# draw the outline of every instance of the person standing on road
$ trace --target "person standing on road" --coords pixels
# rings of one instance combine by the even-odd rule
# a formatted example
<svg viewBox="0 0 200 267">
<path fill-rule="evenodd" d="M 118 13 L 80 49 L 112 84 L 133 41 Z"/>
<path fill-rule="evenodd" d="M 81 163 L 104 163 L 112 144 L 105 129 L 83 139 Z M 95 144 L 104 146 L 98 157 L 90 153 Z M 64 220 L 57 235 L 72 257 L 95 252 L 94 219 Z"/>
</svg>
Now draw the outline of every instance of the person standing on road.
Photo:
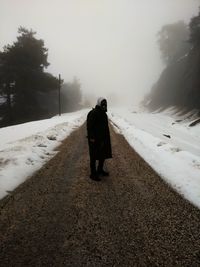
<svg viewBox="0 0 200 267">
<path fill-rule="evenodd" d="M 101 181 L 100 176 L 107 176 L 110 174 L 104 170 L 103 167 L 105 159 L 112 158 L 112 154 L 110 136 L 109 128 L 108 123 L 108 118 L 106 113 L 107 111 L 107 102 L 105 98 L 99 98 L 96 107 L 89 112 L 87 116 L 87 134 L 89 147 L 90 163 L 90 167 L 91 171 L 90 178 L 93 180 L 97 181 Z M 96 167 L 96 161 L 99 160 L 97 170 Z"/>
</svg>

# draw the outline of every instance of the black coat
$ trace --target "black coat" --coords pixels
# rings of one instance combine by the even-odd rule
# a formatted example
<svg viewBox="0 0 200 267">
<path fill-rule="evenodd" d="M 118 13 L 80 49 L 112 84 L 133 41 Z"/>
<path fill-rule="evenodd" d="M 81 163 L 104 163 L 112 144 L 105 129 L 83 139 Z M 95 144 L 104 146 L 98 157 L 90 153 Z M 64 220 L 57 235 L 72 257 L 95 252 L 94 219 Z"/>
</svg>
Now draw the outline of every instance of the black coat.
<svg viewBox="0 0 200 267">
<path fill-rule="evenodd" d="M 90 157 L 97 160 L 111 158 L 112 156 L 111 144 L 110 139 L 110 135 L 108 123 L 108 118 L 106 112 L 102 110 L 99 106 L 97 106 L 89 112 L 87 116 L 87 130 L 89 147 Z M 90 139 L 94 139 L 96 141 L 92 142 L 91 143 Z"/>
</svg>

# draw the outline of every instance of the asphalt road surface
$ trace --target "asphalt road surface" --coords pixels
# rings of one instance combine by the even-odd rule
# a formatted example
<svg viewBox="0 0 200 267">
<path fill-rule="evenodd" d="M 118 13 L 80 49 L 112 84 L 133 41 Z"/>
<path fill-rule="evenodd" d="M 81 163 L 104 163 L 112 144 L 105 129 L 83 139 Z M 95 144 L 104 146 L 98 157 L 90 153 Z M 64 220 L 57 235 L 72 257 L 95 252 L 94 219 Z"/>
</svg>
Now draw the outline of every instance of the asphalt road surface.
<svg viewBox="0 0 200 267">
<path fill-rule="evenodd" d="M 9 196 L 0 201 L 1 214 L 0 219 L 0 267 L 17 266 L 111 266 L 200 266 L 200 211 L 176 193 L 148 166 L 128 144 L 122 136 L 111 131 L 111 135 L 113 151 L 113 159 L 106 162 L 106 169 L 110 171 L 110 176 L 103 178 L 101 182 L 96 182 L 89 179 L 89 160 L 85 124 L 69 136 L 58 149 L 59 153 L 32 177 L 19 187 Z"/>
</svg>

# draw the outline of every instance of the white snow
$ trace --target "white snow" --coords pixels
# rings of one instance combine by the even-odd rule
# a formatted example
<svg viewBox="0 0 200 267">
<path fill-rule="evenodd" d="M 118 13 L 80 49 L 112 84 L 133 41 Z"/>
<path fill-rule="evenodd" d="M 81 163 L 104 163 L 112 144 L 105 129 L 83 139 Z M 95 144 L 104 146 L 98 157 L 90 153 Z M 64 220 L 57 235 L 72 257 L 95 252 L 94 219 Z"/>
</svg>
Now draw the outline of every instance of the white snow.
<svg viewBox="0 0 200 267">
<path fill-rule="evenodd" d="M 177 191 L 196 206 L 200 208 L 200 129 L 200 125 L 196 125 L 195 127 L 188 127 L 189 121 L 176 122 L 177 118 L 172 117 L 169 112 L 155 113 L 156 114 L 141 112 L 137 112 L 132 109 L 122 109 L 116 108 L 109 112 L 109 117 L 117 131 L 124 135 L 129 143 L 159 175 Z M 164 134 L 168 135 L 172 138 L 165 137 Z"/>
<path fill-rule="evenodd" d="M 61 142 L 64 139 L 75 129 L 84 123 L 88 110 L 76 111 L 78 112 L 63 114 L 61 117 L 57 116 L 50 119 L 30 122 L 14 126 L 6 127 L 0 129 L 0 138 L 1 142 L 0 147 L 0 199 L 7 195 L 10 191 L 14 190 L 17 186 L 23 182 L 37 170 L 42 167 L 42 165 L 58 152 L 54 150 Z"/>
</svg>

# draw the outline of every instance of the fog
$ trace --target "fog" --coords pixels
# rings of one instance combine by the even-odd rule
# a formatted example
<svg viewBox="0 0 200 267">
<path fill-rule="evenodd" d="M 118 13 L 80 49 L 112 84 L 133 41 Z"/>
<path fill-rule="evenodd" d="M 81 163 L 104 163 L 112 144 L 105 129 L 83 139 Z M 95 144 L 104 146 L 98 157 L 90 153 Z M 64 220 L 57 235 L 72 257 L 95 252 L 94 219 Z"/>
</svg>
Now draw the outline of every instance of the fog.
<svg viewBox="0 0 200 267">
<path fill-rule="evenodd" d="M 31 28 L 37 32 L 37 38 L 41 38 L 45 41 L 45 45 L 49 50 L 48 62 L 52 65 L 46 70 L 55 75 L 61 74 L 62 78 L 67 82 L 73 80 L 74 75 L 80 79 L 83 93 L 87 95 L 94 95 L 94 98 L 101 96 L 106 97 L 110 100 L 115 100 L 123 104 L 128 103 L 134 104 L 141 100 L 144 95 L 150 90 L 152 85 L 158 78 L 164 66 L 161 60 L 159 50 L 156 41 L 157 37 L 156 35 L 163 25 L 183 20 L 188 23 L 193 16 L 197 14 L 200 1 L 196 0 L 85 0 L 0 0 L 0 49 L 16 40 L 17 30 L 20 25 L 29 29 Z"/>
</svg>

